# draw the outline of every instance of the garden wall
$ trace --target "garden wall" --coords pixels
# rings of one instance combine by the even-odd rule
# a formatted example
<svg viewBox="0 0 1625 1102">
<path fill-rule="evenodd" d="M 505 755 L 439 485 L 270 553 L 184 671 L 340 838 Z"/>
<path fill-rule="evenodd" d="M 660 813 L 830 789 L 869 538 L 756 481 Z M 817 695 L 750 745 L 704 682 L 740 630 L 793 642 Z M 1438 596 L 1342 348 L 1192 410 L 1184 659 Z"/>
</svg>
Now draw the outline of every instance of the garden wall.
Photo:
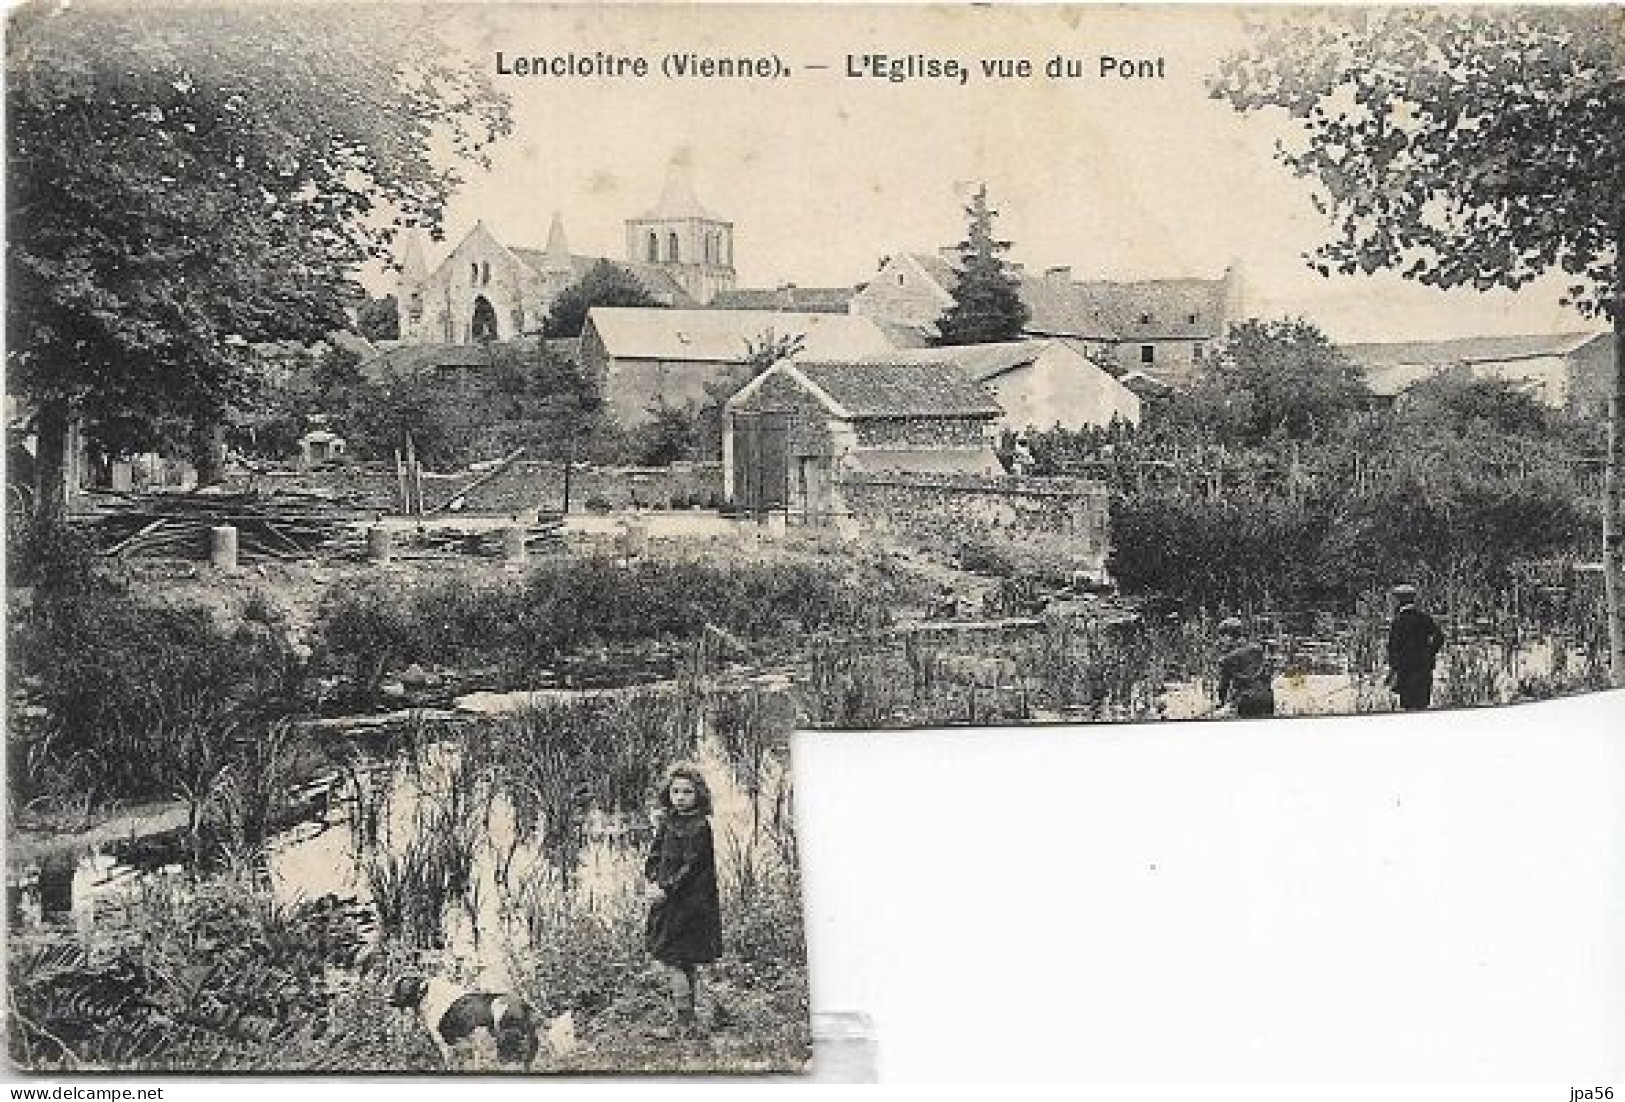
<svg viewBox="0 0 1625 1102">
<path fill-rule="evenodd" d="M 722 480 L 720 463 L 677 463 L 665 468 L 578 467 L 572 472 L 570 512 L 584 512 L 590 503 L 602 502 L 615 511 L 633 508 L 670 509 L 675 498 L 685 507 L 696 504 L 714 509 L 721 504 Z M 286 490 L 331 493 L 343 506 L 390 513 L 399 509 L 398 477 L 392 465 L 354 464 L 313 471 L 266 472 L 252 476 L 251 485 L 263 491 Z M 463 512 L 503 515 L 535 509 L 559 511 L 563 495 L 563 467 L 559 462 L 520 460 L 488 482 L 474 489 L 463 506 Z M 465 471 L 447 475 L 424 473 L 423 494 L 429 509 L 440 505 L 481 475 Z"/>
<path fill-rule="evenodd" d="M 967 532 L 1001 530 L 1009 535 L 1064 539 L 1080 558 L 1103 568 L 1110 545 L 1109 490 L 1105 485 L 1078 479 L 895 472 L 877 473 L 845 472 L 834 479 L 846 513 L 858 526 L 884 531 L 934 534 L 945 529 Z"/>
</svg>

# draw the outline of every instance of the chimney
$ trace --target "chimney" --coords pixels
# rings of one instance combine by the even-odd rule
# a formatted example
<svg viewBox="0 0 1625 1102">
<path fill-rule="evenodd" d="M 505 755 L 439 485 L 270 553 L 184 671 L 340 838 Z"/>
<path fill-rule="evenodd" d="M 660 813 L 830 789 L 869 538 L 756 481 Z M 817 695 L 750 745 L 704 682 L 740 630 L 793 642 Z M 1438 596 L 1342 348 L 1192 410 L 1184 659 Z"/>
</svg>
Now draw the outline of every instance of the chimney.
<svg viewBox="0 0 1625 1102">
<path fill-rule="evenodd" d="M 1067 283 L 1071 281 L 1071 265 L 1047 267 L 1044 273 L 1045 279 L 1056 282 Z"/>
</svg>

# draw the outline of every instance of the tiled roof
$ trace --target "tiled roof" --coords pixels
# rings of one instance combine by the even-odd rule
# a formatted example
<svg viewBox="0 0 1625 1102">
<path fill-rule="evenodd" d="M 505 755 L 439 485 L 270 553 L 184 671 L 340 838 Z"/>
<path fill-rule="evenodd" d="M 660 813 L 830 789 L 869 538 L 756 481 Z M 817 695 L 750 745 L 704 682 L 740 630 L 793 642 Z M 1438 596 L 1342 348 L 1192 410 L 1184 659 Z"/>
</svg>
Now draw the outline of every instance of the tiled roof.
<svg viewBox="0 0 1625 1102">
<path fill-rule="evenodd" d="M 1080 280 L 1019 272 L 1020 297 L 1032 313 L 1025 330 L 1033 334 L 1127 341 L 1138 339 L 1214 339 L 1223 332 L 1225 288 L 1223 279 L 1174 279 L 1126 282 Z M 936 282 L 951 293 L 958 275 L 950 263 L 938 255 L 911 252 L 910 257 Z"/>
<path fill-rule="evenodd" d="M 741 288 L 720 292 L 709 305 L 714 308 L 756 310 L 787 310 L 809 312 L 845 313 L 856 290 L 851 287 L 802 287 L 790 285 L 777 288 Z"/>
<path fill-rule="evenodd" d="M 992 419 L 1002 415 L 1002 410 L 984 390 L 953 363 L 885 362 L 877 358 L 860 361 L 795 361 L 794 368 L 855 419 L 892 418 L 959 418 Z"/>
<path fill-rule="evenodd" d="M 862 362 L 887 362 L 897 364 L 952 364 L 980 383 L 1015 368 L 1032 363 L 1054 342 L 1046 341 L 1013 341 L 970 345 L 915 348 L 863 358 Z"/>
<path fill-rule="evenodd" d="M 594 307 L 588 321 L 603 342 L 608 355 L 614 358 L 709 362 L 742 362 L 747 355 L 747 344 L 756 342 L 770 329 L 775 336 L 804 335 L 804 355 L 827 358 L 840 358 L 875 354 L 891 348 L 885 337 L 869 318 L 845 314 L 735 310 Z"/>
<path fill-rule="evenodd" d="M 1434 367 L 1492 361 L 1570 354 L 1600 334 L 1594 332 L 1496 337 L 1472 337 L 1420 342 L 1380 342 L 1347 344 L 1340 346 L 1346 354 L 1369 371 L 1390 367 L 1425 365 Z"/>
</svg>

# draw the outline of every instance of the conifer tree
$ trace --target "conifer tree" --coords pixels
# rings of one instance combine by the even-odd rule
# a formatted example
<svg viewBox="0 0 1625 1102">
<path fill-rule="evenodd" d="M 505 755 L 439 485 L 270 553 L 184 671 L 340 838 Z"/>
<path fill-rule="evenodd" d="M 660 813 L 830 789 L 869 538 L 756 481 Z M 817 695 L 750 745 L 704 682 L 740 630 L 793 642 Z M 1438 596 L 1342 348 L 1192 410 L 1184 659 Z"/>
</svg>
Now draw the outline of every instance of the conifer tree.
<svg viewBox="0 0 1625 1102">
<path fill-rule="evenodd" d="M 1001 257 L 1010 247 L 1010 242 L 995 239 L 992 224 L 998 213 L 988 206 L 985 183 L 977 191 L 966 210 L 968 222 L 967 238 L 956 246 L 959 258 L 956 268 L 958 279 L 952 293 L 954 300 L 938 321 L 938 345 L 961 345 L 1013 340 L 1019 337 L 1029 317 L 1029 311 L 1019 294 L 1019 282 Z"/>
</svg>

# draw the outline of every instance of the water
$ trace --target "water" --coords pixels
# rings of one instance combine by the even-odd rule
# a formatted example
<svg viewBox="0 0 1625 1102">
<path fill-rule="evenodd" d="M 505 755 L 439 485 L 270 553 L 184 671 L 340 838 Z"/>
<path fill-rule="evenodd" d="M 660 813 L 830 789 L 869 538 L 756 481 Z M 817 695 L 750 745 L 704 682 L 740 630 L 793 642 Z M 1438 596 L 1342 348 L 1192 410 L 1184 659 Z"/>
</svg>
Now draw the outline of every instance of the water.
<svg viewBox="0 0 1625 1102">
<path fill-rule="evenodd" d="M 373 902 L 367 864 L 388 854 L 401 860 L 436 812 L 455 796 L 476 799 L 474 853 L 470 891 L 446 907 L 439 927 L 444 948 L 425 954 L 424 964 L 438 973 L 489 990 L 520 990 L 515 964 L 531 949 L 527 913 L 565 904 L 557 871 L 540 852 L 539 831 L 522 832 L 505 795 L 449 790 L 465 776 L 458 768 L 464 752 L 462 739 L 453 736 L 359 768 L 335 787 L 322 815 L 277 834 L 265 846 L 265 878 L 275 896 L 286 904 L 330 895 Z M 589 810 L 585 825 L 586 843 L 575 866 L 570 912 L 617 916 L 623 928 L 644 909 L 642 862 L 654 825 L 649 813 L 611 813 Z M 104 852 L 87 856 L 71 869 L 71 888 L 54 890 L 56 915 L 44 915 L 37 881 L 14 897 L 14 920 L 26 926 L 49 917 L 68 921 L 87 945 L 94 939 L 102 918 L 149 887 L 173 881 L 178 891 L 186 878 L 179 864 L 139 870 Z M 719 875 L 725 885 L 743 851 L 729 844 L 752 835 L 753 800 L 735 779 L 711 731 L 700 729 L 697 762 L 711 785 Z M 764 774 L 761 819 L 768 820 L 772 799 L 790 779 L 774 759 Z M 759 844 L 749 859 L 778 865 L 772 875 L 789 876 L 772 845 Z M 531 698 L 510 695 L 476 712 L 500 713 Z M 376 813 L 376 837 L 369 837 L 364 822 L 368 808 Z"/>
</svg>

